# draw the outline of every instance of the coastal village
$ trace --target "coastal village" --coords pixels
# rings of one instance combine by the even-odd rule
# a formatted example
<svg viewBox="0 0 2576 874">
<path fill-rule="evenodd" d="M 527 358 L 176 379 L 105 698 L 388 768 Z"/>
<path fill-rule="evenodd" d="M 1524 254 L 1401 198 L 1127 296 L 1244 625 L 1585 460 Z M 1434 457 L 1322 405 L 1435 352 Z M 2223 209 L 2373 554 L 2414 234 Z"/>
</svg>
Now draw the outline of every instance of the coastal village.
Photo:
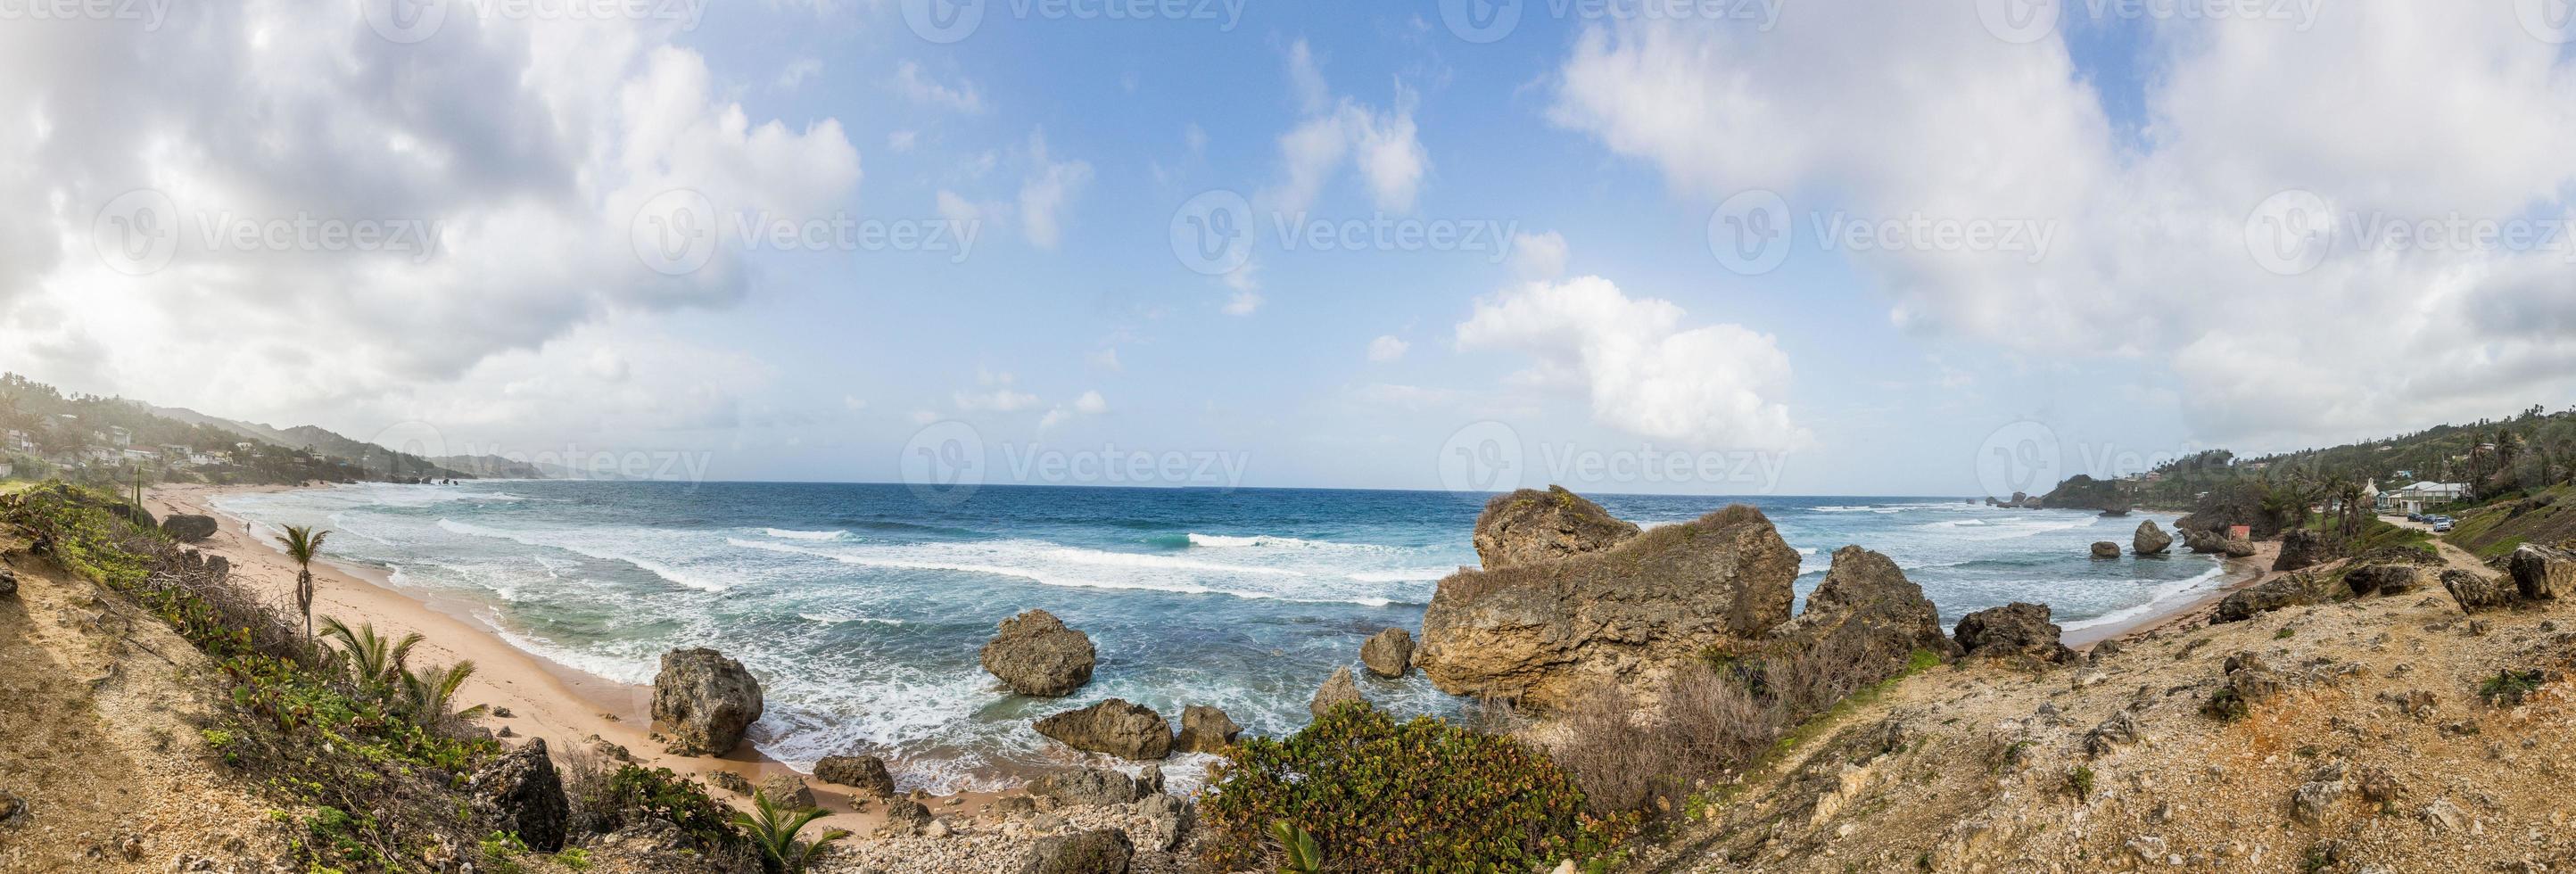
<svg viewBox="0 0 2576 874">
<path fill-rule="evenodd" d="M 2081 871 L 2142 869 L 2391 872 L 2565 869 L 2576 864 L 2576 829 L 2562 787 L 2576 760 L 2576 627 L 2576 523 L 2563 464 L 2526 441 L 2559 439 L 2568 417 L 2532 415 L 2454 453 L 2470 481 L 2393 487 L 2326 462 L 2342 449 L 2271 462 L 2260 474 L 2175 464 L 2155 479 L 2072 480 L 2029 502 L 2051 513 L 2126 514 L 2143 505 L 2185 510 L 2172 531 L 2144 520 L 2127 543 L 2095 543 L 2097 561 L 2144 561 L 2173 551 L 2223 556 L 2232 576 L 2218 593 L 2072 646 L 2044 603 L 1972 611 L 1952 626 L 1888 556 L 1850 544 L 1797 610 L 1798 555 L 1752 506 L 1715 507 L 1698 521 L 1642 529 L 1561 488 L 1495 496 L 1467 536 L 1481 563 L 1442 580 L 1419 628 L 1385 628 L 1311 693 L 1312 725 L 1290 737 L 1251 737 L 1214 705 L 1163 713 L 1118 699 L 1049 714 L 1030 727 L 1083 762 L 1006 792 L 936 796 L 895 783 L 884 760 L 857 749 L 799 770 L 765 758 L 744 741 L 764 709 L 760 679 L 721 651 L 672 650 L 649 689 L 578 692 L 492 636 L 329 564 L 327 542 L 261 543 L 205 506 L 213 483 L 153 486 L 139 505 L 122 492 L 15 479 L 0 498 L 0 678 L 11 704 L 0 721 L 0 868 L 185 871 L 397 870 L 644 871 Z M 1040 610 L 1006 620 L 980 653 L 995 695 L 1050 699 L 1083 689 L 1103 656 L 1091 636 Z M 1395 721 L 1370 704 L 1368 680 L 1419 671 L 1444 692 L 1483 703 L 1473 719 Z M 1161 763 L 1196 753 L 1218 758 L 1202 787 L 1168 784 Z M 2406 517 L 2444 509 L 2448 532 Z"/>
</svg>

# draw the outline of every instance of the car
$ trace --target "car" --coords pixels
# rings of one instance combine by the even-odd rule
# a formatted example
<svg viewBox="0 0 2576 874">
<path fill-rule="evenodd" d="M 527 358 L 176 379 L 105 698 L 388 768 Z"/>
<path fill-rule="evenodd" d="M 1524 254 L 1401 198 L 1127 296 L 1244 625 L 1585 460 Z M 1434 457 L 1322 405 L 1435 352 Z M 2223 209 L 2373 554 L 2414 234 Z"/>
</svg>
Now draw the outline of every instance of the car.
<svg viewBox="0 0 2576 874">
<path fill-rule="evenodd" d="M 2453 530 L 2453 523 L 2449 521 L 2441 521 L 2434 523 L 2432 530 L 2436 533 L 2446 533 Z"/>
<path fill-rule="evenodd" d="M 2414 522 L 2420 522 L 2425 521 L 2424 514 L 2417 512 L 2413 512 L 2406 515 L 2408 520 Z"/>
</svg>

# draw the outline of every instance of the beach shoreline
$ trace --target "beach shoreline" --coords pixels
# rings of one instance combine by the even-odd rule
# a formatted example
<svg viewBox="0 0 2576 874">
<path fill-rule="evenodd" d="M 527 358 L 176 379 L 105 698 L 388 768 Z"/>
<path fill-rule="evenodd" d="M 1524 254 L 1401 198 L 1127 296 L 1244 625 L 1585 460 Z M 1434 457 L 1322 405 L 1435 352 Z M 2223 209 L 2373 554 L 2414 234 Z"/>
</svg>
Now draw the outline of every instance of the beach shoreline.
<svg viewBox="0 0 2576 874">
<path fill-rule="evenodd" d="M 653 687 L 622 683 L 550 660 L 516 646 L 474 613 L 475 603 L 402 590 L 379 568 L 327 560 L 315 564 L 315 615 L 373 624 L 383 634 L 421 633 L 423 640 L 413 651 L 414 665 L 434 665 L 470 659 L 477 669 L 457 697 L 468 704 L 486 704 L 510 716 L 488 716 L 477 723 L 495 731 L 508 726 L 515 739 L 545 738 L 555 755 L 569 754 L 595 737 L 626 750 L 636 765 L 665 769 L 707 783 L 718 771 L 735 773 L 756 784 L 781 773 L 801 776 L 829 815 L 818 823 L 864 835 L 885 822 L 882 807 L 761 753 L 748 741 L 721 757 L 688 757 L 664 754 L 649 717 Z M 223 512 L 213 502 L 223 494 L 283 491 L 294 486 L 220 486 L 183 484 L 152 487 L 143 495 L 146 508 L 164 518 L 175 513 L 207 515 L 220 521 L 216 535 L 189 545 L 231 561 L 233 579 L 291 606 L 297 570 L 278 547 L 249 533 L 249 520 Z M 919 796 L 934 810 L 964 809 L 981 813 L 1000 798 L 1025 792 L 1016 789 Z M 715 796 L 748 811 L 751 798 L 718 791 Z"/>
</svg>

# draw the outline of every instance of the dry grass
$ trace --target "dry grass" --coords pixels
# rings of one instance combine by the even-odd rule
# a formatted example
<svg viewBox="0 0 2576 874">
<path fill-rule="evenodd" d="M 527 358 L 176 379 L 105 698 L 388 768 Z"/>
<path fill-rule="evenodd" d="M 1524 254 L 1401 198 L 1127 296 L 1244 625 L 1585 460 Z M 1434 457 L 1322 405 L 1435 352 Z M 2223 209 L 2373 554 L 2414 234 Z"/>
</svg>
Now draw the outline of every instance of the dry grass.
<svg viewBox="0 0 2576 874">
<path fill-rule="evenodd" d="M 1656 707 L 1642 707 L 1631 693 L 1614 685 L 1592 686 L 1556 715 L 1563 738 L 1551 755 L 1582 785 L 1589 805 L 1598 813 L 1675 809 L 1687 795 L 1704 787 L 1707 782 L 1753 758 L 1772 743 L 1784 725 L 1778 701 L 1764 699 L 1736 679 L 1708 665 L 1694 662 L 1676 671 Z"/>
</svg>

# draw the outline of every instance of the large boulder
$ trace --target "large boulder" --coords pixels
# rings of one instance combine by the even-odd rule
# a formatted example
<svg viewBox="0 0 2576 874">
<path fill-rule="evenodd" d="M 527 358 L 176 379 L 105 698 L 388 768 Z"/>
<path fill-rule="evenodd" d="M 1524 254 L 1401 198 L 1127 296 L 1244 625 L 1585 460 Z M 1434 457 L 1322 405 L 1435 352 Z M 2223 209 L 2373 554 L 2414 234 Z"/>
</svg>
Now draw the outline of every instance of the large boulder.
<svg viewBox="0 0 2576 874">
<path fill-rule="evenodd" d="M 1757 509 L 1739 504 L 1686 523 L 1658 527 L 1604 550 L 1576 553 L 1547 563 L 1464 570 L 1442 580 L 1425 615 L 1414 663 L 1445 693 L 1509 699 L 1541 709 L 1567 701 L 1576 690 L 1598 682 L 1641 683 L 1657 679 L 1679 663 L 1713 647 L 1736 648 L 1753 644 L 1790 617 L 1800 557 Z"/>
<path fill-rule="evenodd" d="M 803 778 L 793 773 L 777 773 L 759 782 L 756 792 L 764 796 L 774 804 L 788 810 L 805 810 L 819 807 L 817 799 Z"/>
<path fill-rule="evenodd" d="M 2151 555 L 2163 553 L 2172 545 L 2174 538 L 2160 527 L 2153 519 L 2140 522 L 2133 536 L 2132 547 L 2133 553 L 2139 555 Z"/>
<path fill-rule="evenodd" d="M 1032 781 L 1027 788 L 1032 796 L 1052 799 L 1065 806 L 1092 806 L 1129 804 L 1146 794 L 1132 777 L 1114 770 L 1099 768 L 1084 768 L 1045 774 Z"/>
<path fill-rule="evenodd" d="M 2058 663 L 2073 661 L 2076 654 L 2062 643 L 2060 627 L 2050 622 L 2051 610 L 2046 604 L 2014 603 L 1971 613 L 1961 619 L 1955 630 L 1956 643 L 1966 656 L 2003 657 L 2025 656 Z"/>
<path fill-rule="evenodd" d="M 2218 554 L 2240 558 L 2253 556 L 2257 550 L 2253 543 L 2247 539 L 2230 537 L 2221 531 L 2196 529 L 2183 529 L 2183 537 L 2186 548 L 2191 552 L 2199 554 Z"/>
<path fill-rule="evenodd" d="M 1114 698 L 1081 709 L 1063 712 L 1038 720 L 1034 727 L 1041 734 L 1079 750 L 1109 754 L 1133 760 L 1157 760 L 1167 757 L 1172 746 L 1173 734 L 1165 719 L 1151 708 Z"/>
<path fill-rule="evenodd" d="M 2333 542 L 2325 532 L 2303 528 L 2283 532 L 2280 551 L 2272 567 L 2273 571 L 2291 571 L 2305 569 L 2332 559 L 2335 553 Z"/>
<path fill-rule="evenodd" d="M 1097 655 L 1087 634 L 1068 627 L 1046 610 L 1032 609 L 999 623 L 998 634 L 980 650 L 981 666 L 1018 694 L 1060 698 L 1077 690 L 1091 678 Z"/>
<path fill-rule="evenodd" d="M 182 542 L 194 542 L 204 540 L 219 531 L 218 521 L 210 516 L 194 514 L 173 514 L 162 522 L 163 532 L 173 539 Z"/>
<path fill-rule="evenodd" d="M 2444 572 L 2440 578 L 2442 584 L 2465 614 L 2512 607 L 2519 599 L 2520 590 L 2506 579 L 2467 569 L 2452 569 Z"/>
<path fill-rule="evenodd" d="M 1477 521 L 1472 541 L 1484 569 L 1493 570 L 1514 566 L 1544 563 L 1575 555 L 1605 551 L 1641 533 L 1637 525 L 1614 518 L 1598 505 L 1559 486 L 1551 485 L 1547 491 L 1524 489 L 1490 499 Z"/>
<path fill-rule="evenodd" d="M 2248 620 L 2262 613 L 2290 607 L 2323 603 L 2331 599 L 2333 593 L 2324 576 L 2308 573 L 2291 573 L 2233 592 L 2221 600 L 2211 620 L 2215 623 L 2228 623 Z"/>
<path fill-rule="evenodd" d="M 1115 828 L 1103 828 L 1044 838 L 1032 844 L 1021 866 L 1021 874 L 1127 874 L 1134 850 L 1132 842 L 1122 830 Z"/>
<path fill-rule="evenodd" d="M 749 726 L 763 715 L 762 685 L 738 662 L 713 649 L 693 648 L 671 650 L 662 657 L 651 705 L 651 719 L 668 726 L 673 739 L 667 751 L 675 755 L 723 755 L 736 747 Z"/>
<path fill-rule="evenodd" d="M 2107 541 L 2098 541 L 2090 544 L 2090 556 L 2095 559 L 2117 559 L 2121 554 L 2119 546 L 2115 542 Z"/>
<path fill-rule="evenodd" d="M 1830 654 L 1836 663 L 1864 671 L 1873 682 L 1903 671 L 1918 650 L 1933 653 L 1947 660 L 1959 650 L 1941 626 L 1936 606 L 1885 555 L 1856 546 L 1845 546 L 1833 554 L 1831 568 L 1808 598 L 1802 614 L 1770 632 L 1761 649 L 1776 660 L 1814 651 Z"/>
<path fill-rule="evenodd" d="M 895 784 L 883 760 L 876 756 L 859 756 L 837 755 L 824 757 L 815 764 L 814 773 L 816 778 L 825 782 L 853 787 L 860 794 L 891 798 L 895 793 Z"/>
<path fill-rule="evenodd" d="M 2576 554 L 2562 549 L 2536 544 L 2523 544 L 2508 557 L 2507 567 L 2522 598 L 2526 600 L 2549 600 L 2561 597 L 2576 597 Z"/>
<path fill-rule="evenodd" d="M 2344 581 L 2349 591 L 2355 596 L 2403 594 L 2422 587 L 2425 570 L 2415 565 L 2394 563 L 2364 565 L 2350 568 L 2344 575 Z"/>
<path fill-rule="evenodd" d="M 1403 629 L 1390 627 L 1370 638 L 1363 644 L 1360 653 L 1361 662 L 1374 675 L 1391 678 L 1403 677 L 1410 669 L 1412 657 L 1415 648 L 1411 635 Z"/>
<path fill-rule="evenodd" d="M 1188 705 L 1181 716 L 1181 727 L 1174 744 L 1175 751 L 1211 753 L 1219 752 L 1232 743 L 1243 729 L 1220 708 L 1204 705 Z"/>
<path fill-rule="evenodd" d="M 5 567 L 0 567 L 0 597 L 12 597 L 16 595 L 19 585 L 17 576 L 13 570 Z"/>
<path fill-rule="evenodd" d="M 554 853 L 563 847 L 570 817 L 570 804 L 559 775 L 549 757 L 544 739 L 531 739 L 525 744 L 489 761 L 471 775 L 466 788 L 476 808 L 491 819 L 499 830 L 514 834 L 533 851 Z"/>
<path fill-rule="evenodd" d="M 1348 666 L 1342 666 L 1320 687 L 1310 701 L 1310 714 L 1319 719 L 1336 706 L 1345 703 L 1369 704 L 1358 689 L 1352 672 Z"/>
</svg>

